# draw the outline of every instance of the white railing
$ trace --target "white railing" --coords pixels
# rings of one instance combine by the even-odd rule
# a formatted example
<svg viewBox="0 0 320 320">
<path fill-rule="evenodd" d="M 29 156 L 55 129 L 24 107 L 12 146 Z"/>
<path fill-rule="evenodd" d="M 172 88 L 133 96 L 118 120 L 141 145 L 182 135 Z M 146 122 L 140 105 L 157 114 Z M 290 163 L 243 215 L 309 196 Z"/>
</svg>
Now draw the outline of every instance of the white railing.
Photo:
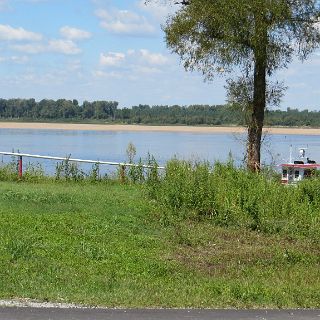
<svg viewBox="0 0 320 320">
<path fill-rule="evenodd" d="M 105 165 L 118 166 L 123 168 L 124 167 L 140 167 L 148 169 L 156 168 L 159 169 L 165 169 L 165 167 L 161 166 L 156 166 L 141 164 L 127 163 L 121 162 L 99 161 L 101 160 L 91 160 L 79 159 L 67 157 L 59 157 L 38 155 L 30 154 L 15 152 L 0 152 L 0 155 L 5 155 L 18 157 L 19 176 L 22 176 L 22 161 L 23 157 L 30 158 L 40 159 L 44 159 L 60 161 L 66 161 L 82 163 L 100 164 Z"/>
</svg>

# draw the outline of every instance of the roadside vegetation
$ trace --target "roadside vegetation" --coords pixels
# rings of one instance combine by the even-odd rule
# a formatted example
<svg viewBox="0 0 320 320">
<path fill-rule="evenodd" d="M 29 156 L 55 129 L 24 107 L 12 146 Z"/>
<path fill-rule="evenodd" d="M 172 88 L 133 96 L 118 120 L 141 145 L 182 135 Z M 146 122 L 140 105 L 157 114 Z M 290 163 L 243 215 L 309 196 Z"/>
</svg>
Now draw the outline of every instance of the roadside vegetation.
<svg viewBox="0 0 320 320">
<path fill-rule="evenodd" d="M 280 186 L 277 175 L 270 171 L 257 174 L 233 166 L 231 161 L 227 164 L 192 163 L 173 160 L 167 164 L 165 174 L 155 169 L 147 171 L 140 166 L 126 171 L 124 176 L 120 170 L 111 177 L 101 177 L 97 165 L 87 174 L 68 162 L 58 164 L 55 176 L 47 177 L 40 166 L 30 166 L 22 179 L 18 179 L 14 162 L 0 166 L 0 298 L 28 298 L 49 301 L 70 302 L 113 307 L 160 307 L 313 308 L 320 306 L 320 182 L 316 179 L 304 182 L 295 187 Z M 128 149 L 128 158 L 133 162 L 134 146 Z M 151 157 L 150 163 L 156 164 Z"/>
</svg>

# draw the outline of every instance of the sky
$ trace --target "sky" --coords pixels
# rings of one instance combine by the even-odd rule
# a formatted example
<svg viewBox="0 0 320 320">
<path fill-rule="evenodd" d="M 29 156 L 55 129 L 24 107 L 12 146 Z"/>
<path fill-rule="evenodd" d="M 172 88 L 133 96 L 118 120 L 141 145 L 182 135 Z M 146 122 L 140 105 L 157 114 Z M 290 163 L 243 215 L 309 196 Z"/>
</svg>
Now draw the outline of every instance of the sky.
<svg viewBox="0 0 320 320">
<path fill-rule="evenodd" d="M 174 6 L 162 5 L 155 1 L 146 6 L 143 0 L 0 0 L 0 97 L 5 99 L 14 98 L 34 98 L 38 101 L 42 99 L 76 99 L 81 103 L 85 100 L 92 101 L 97 100 L 118 101 L 120 107 L 129 107 L 140 104 L 159 105 L 222 104 L 226 103 L 225 80 L 222 75 L 210 82 L 204 82 L 201 74 L 196 72 L 186 72 L 177 55 L 172 53 L 166 46 L 161 28 L 169 14 L 176 10 Z M 315 110 L 320 109 L 320 51 L 316 51 L 306 62 L 293 61 L 288 68 L 278 72 L 277 79 L 283 81 L 288 88 L 281 104 L 281 109 L 292 108 Z"/>
</svg>

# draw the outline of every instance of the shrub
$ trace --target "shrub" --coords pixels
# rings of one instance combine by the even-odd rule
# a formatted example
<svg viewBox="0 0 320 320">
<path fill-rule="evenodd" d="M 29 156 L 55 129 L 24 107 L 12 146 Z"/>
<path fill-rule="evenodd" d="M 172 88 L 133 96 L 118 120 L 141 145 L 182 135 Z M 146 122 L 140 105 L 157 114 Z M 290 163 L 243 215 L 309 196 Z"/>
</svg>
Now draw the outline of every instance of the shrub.
<svg viewBox="0 0 320 320">
<path fill-rule="evenodd" d="M 268 175 L 252 173 L 242 168 L 235 168 L 231 162 L 227 164 L 217 163 L 213 166 L 206 162 L 196 162 L 180 161 L 175 159 L 167 162 L 165 175 L 149 186 L 149 196 L 156 200 L 158 204 L 169 211 L 173 212 L 176 217 L 201 218 L 210 218 L 215 224 L 224 226 L 243 227 L 259 232 L 272 233 L 281 233 L 292 235 L 319 237 L 320 223 L 320 180 L 304 181 L 296 187 L 285 186 L 281 185 L 279 180 L 274 179 L 275 175 Z"/>
</svg>

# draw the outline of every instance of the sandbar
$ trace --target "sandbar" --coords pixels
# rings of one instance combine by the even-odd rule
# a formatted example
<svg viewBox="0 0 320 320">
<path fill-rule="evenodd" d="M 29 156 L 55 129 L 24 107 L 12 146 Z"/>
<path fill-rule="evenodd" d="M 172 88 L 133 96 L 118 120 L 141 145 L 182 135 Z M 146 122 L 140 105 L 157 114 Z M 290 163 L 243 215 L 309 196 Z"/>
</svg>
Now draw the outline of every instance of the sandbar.
<svg viewBox="0 0 320 320">
<path fill-rule="evenodd" d="M 228 126 L 162 126 L 140 125 L 130 125 L 108 124 L 86 124 L 64 123 L 49 123 L 27 122 L 0 122 L 0 129 L 11 129 L 58 130 L 71 130 L 78 131 L 76 130 L 93 131 L 121 131 L 144 132 L 159 132 L 196 133 L 211 134 L 246 133 L 246 127 Z M 320 135 L 320 128 L 308 128 L 286 127 L 265 127 L 264 132 L 271 134 L 296 135 Z"/>
</svg>

